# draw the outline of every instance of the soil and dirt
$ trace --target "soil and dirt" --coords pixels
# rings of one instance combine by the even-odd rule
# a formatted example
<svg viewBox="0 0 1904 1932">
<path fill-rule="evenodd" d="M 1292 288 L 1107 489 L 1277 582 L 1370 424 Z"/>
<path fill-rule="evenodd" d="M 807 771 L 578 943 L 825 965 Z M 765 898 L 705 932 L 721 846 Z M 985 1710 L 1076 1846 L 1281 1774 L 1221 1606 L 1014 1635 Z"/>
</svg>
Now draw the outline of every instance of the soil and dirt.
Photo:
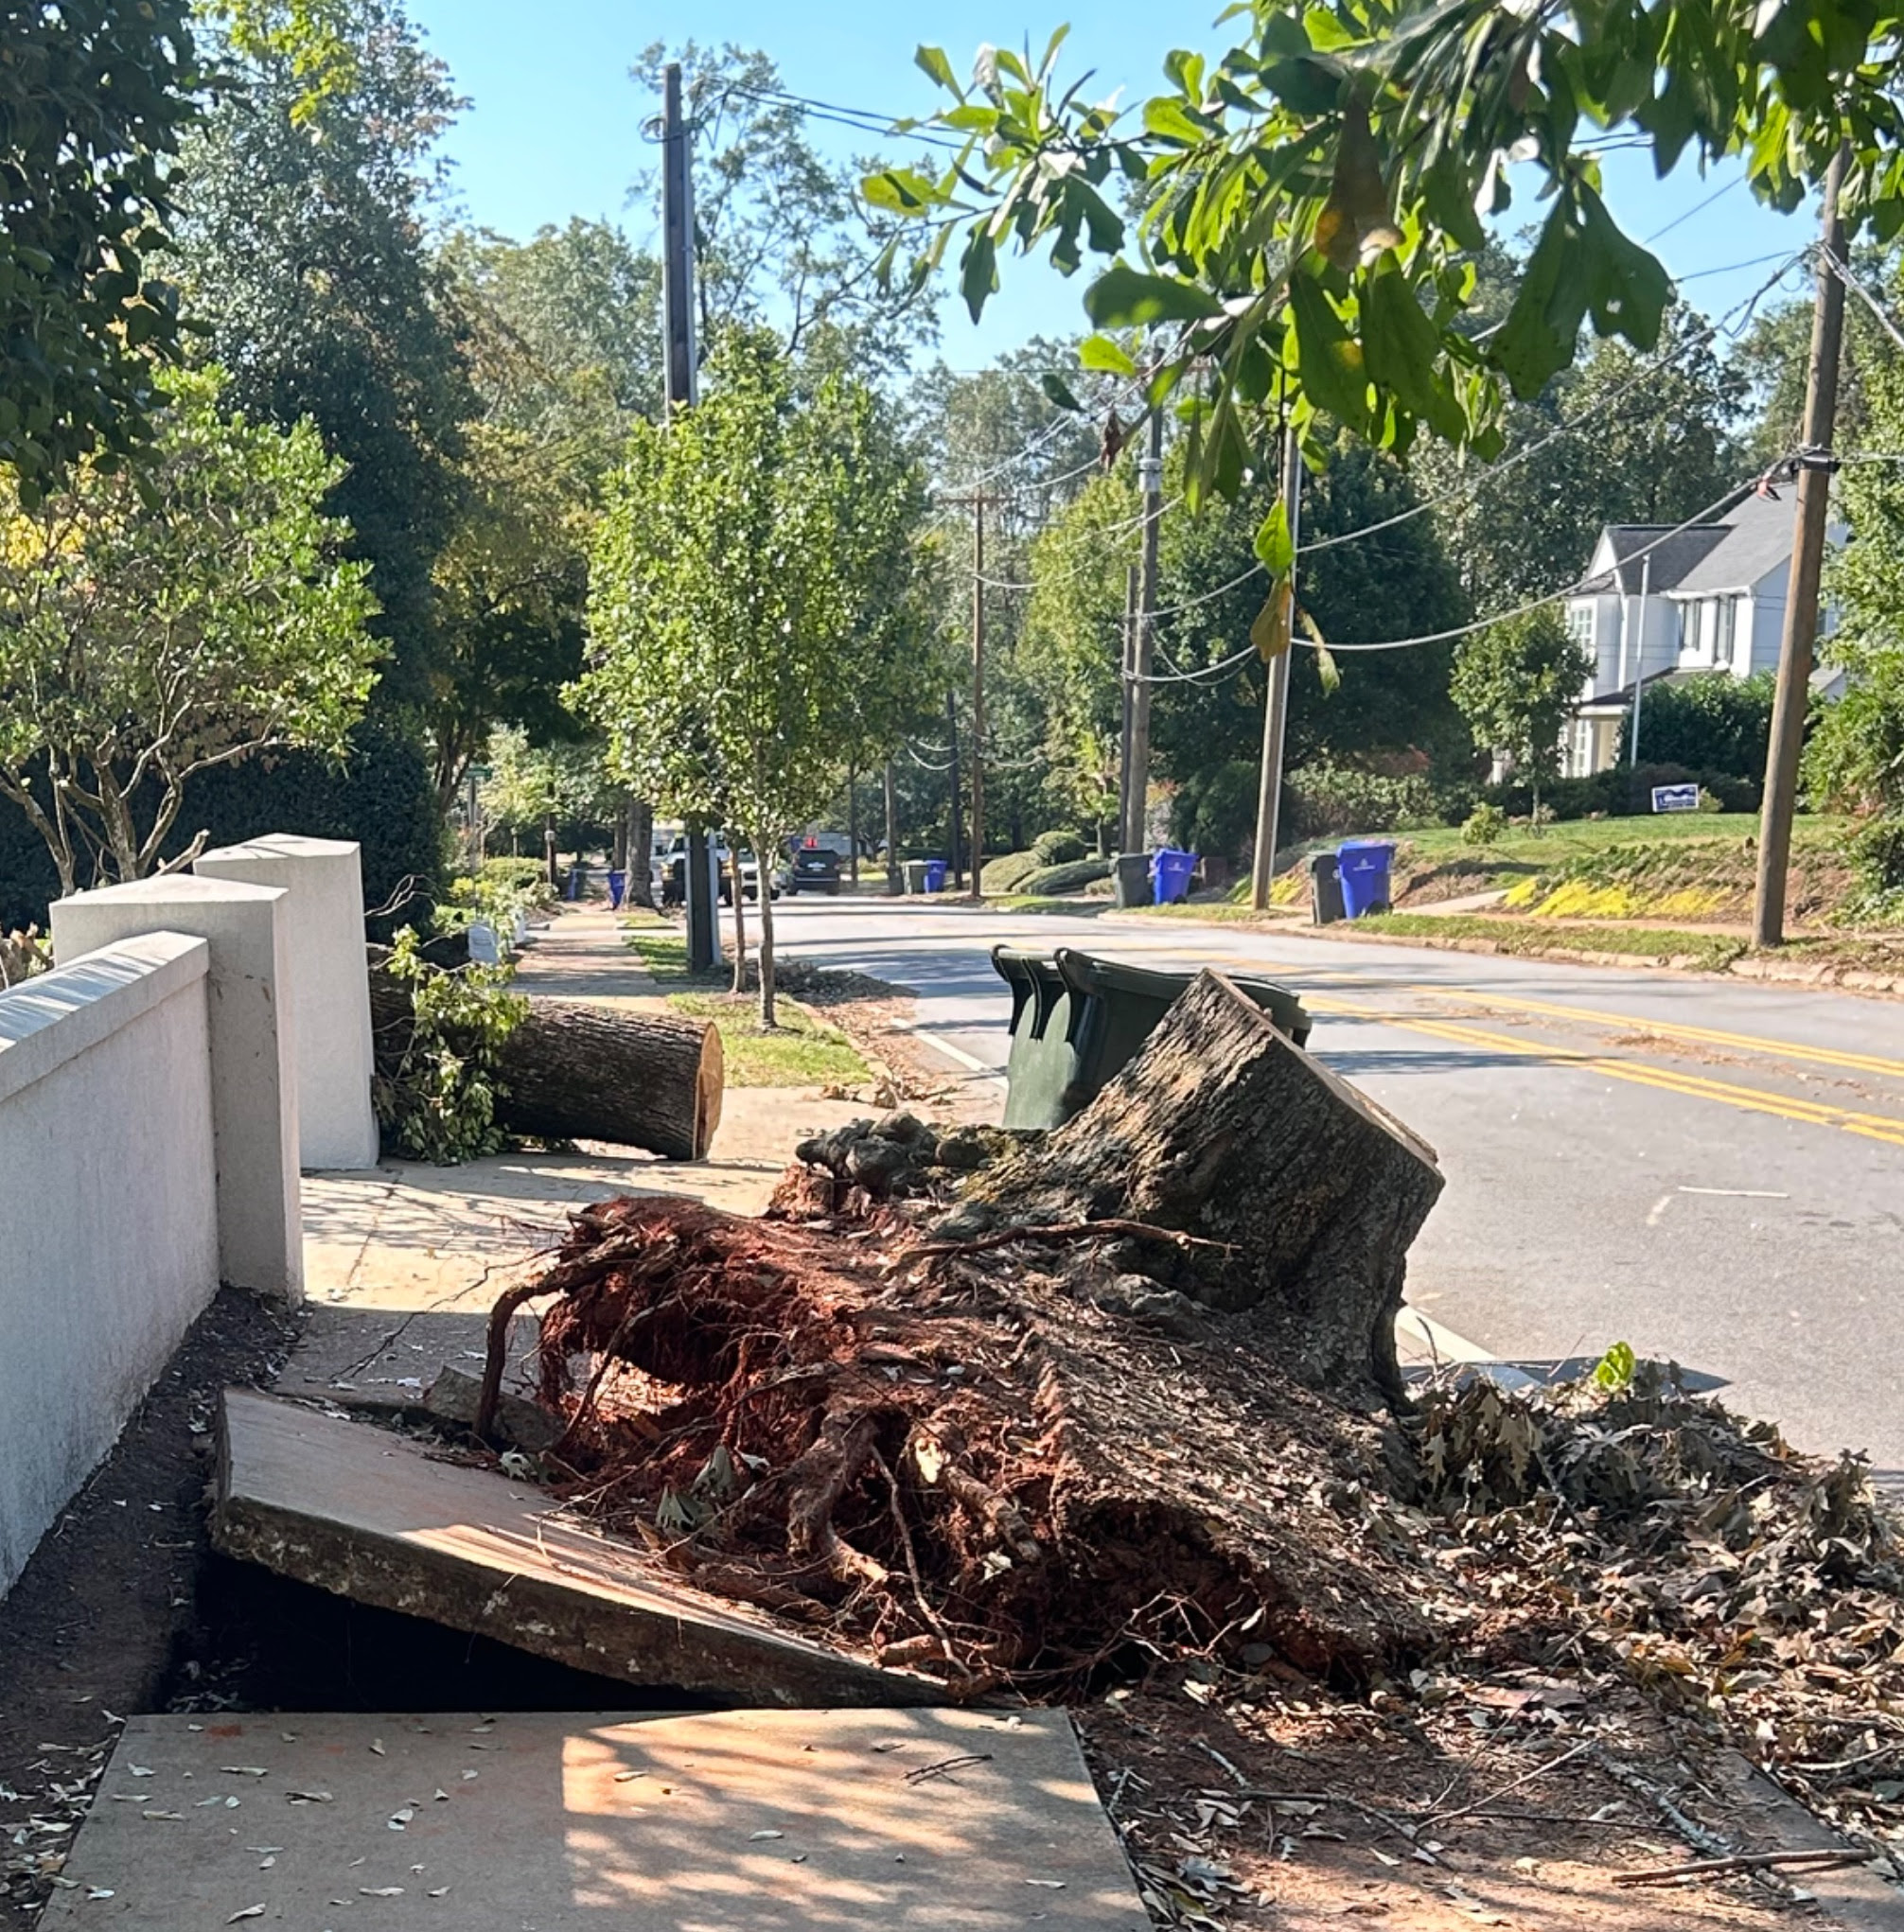
<svg viewBox="0 0 1904 1932">
<path fill-rule="evenodd" d="M 116 1446 L 42 1542 L 24 1573 L 0 1603 L 0 1901 L 29 1909 L 43 1899 L 124 1714 L 161 1705 L 178 1689 L 189 1691 L 197 1667 L 190 1656 L 198 1627 L 197 1584 L 203 1557 L 203 1507 L 218 1393 L 222 1386 L 264 1384 L 273 1379 L 293 1336 L 292 1323 L 250 1296 L 226 1289 L 203 1314 L 127 1426 Z"/>
</svg>

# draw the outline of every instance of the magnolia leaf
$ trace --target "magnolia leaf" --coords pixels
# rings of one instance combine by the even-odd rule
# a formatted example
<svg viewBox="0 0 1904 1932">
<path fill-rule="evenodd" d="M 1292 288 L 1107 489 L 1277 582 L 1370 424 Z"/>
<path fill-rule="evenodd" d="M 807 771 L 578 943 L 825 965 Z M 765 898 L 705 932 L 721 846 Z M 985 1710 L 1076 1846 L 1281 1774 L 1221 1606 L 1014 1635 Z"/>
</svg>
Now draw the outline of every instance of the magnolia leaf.
<svg viewBox="0 0 1904 1932">
<path fill-rule="evenodd" d="M 1295 559 L 1295 550 L 1285 503 L 1278 499 L 1262 521 L 1255 536 L 1253 547 L 1257 558 L 1274 577 L 1282 577 L 1292 570 Z"/>
<path fill-rule="evenodd" d="M 1315 651 L 1319 681 L 1325 694 L 1331 694 L 1340 687 L 1341 674 L 1337 660 L 1328 647 L 1316 621 L 1307 608 L 1297 606 L 1296 613 L 1296 621 Z"/>
<path fill-rule="evenodd" d="M 862 198 L 873 206 L 908 217 L 923 213 L 936 199 L 937 189 L 934 184 L 912 169 L 892 168 L 861 180 Z"/>
<path fill-rule="evenodd" d="M 1366 104 L 1357 98 L 1344 109 L 1330 196 L 1316 220 L 1313 244 L 1335 266 L 1346 271 L 1387 248 L 1399 246 L 1402 237 L 1394 222 L 1381 164 L 1381 154 L 1370 127 Z"/>
<path fill-rule="evenodd" d="M 1040 386 L 1045 395 L 1057 408 L 1074 413 L 1083 413 L 1083 406 L 1062 378 L 1054 373 L 1045 373 L 1040 378 Z"/>
<path fill-rule="evenodd" d="M 915 64 L 931 79 L 963 101 L 966 93 L 957 80 L 950 62 L 943 50 L 936 46 L 922 44 L 915 50 Z"/>
<path fill-rule="evenodd" d="M 1265 664 L 1286 654 L 1291 646 L 1291 616 L 1293 601 L 1293 582 L 1288 574 L 1276 578 L 1264 603 L 1250 629 L 1250 641 Z"/>
<path fill-rule="evenodd" d="M 1079 362 L 1084 368 L 1134 378 L 1138 372 L 1137 364 L 1121 345 L 1113 338 L 1100 333 L 1088 337 L 1081 343 L 1078 353 Z"/>
<path fill-rule="evenodd" d="M 1139 272 L 1116 262 L 1100 276 L 1084 297 L 1086 312 L 1100 327 L 1139 327 L 1160 323 L 1202 320 L 1224 314 L 1222 302 L 1195 284 Z"/>
</svg>

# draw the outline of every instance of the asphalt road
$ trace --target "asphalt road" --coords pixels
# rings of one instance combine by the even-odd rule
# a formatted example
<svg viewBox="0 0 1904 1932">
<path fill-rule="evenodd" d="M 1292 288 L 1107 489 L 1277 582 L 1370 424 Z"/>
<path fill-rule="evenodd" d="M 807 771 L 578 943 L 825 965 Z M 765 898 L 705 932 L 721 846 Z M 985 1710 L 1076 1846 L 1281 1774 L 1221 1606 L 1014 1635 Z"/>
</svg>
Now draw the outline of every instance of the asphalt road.
<svg viewBox="0 0 1904 1932">
<path fill-rule="evenodd" d="M 775 912 L 783 944 L 817 963 L 854 968 L 915 989 L 920 1034 L 975 1079 L 1006 1062 L 1009 1000 L 987 957 L 991 945 L 1073 946 L 1158 968 L 1210 966 L 1266 972 L 1297 989 L 1317 1018 L 1311 1048 L 1437 1147 L 1448 1186 L 1411 1255 L 1409 1299 L 1442 1333 L 1501 1361 L 1541 1364 L 1598 1353 L 1616 1340 L 1720 1382 L 1727 1401 L 1779 1422 L 1801 1448 L 1864 1450 L 1888 1486 L 1904 1484 L 1904 1003 L 1717 978 L 1601 969 L 1130 918 L 1006 914 L 947 903 L 783 899 Z"/>
</svg>

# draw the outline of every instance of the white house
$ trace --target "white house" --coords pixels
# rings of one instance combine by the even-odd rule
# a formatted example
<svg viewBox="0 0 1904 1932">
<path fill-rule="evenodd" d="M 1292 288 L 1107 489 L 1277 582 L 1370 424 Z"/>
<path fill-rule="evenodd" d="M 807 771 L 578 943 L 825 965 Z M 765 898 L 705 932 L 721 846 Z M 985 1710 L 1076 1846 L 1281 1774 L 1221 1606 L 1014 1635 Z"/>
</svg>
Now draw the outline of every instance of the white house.
<svg viewBox="0 0 1904 1932">
<path fill-rule="evenodd" d="M 1743 677 L 1774 669 L 1779 659 L 1796 509 L 1789 489 L 1781 500 L 1750 494 L 1720 520 L 1682 529 L 1667 525 L 1610 525 L 1600 534 L 1580 593 L 1566 602 L 1566 622 L 1571 634 L 1593 653 L 1595 667 L 1572 721 L 1564 748 L 1566 774 L 1579 777 L 1611 767 L 1627 756 L 1635 688 L 1656 679 L 1718 675 Z M 1840 675 L 1821 671 L 1813 680 L 1835 694 Z M 1843 543 L 1847 533 L 1841 524 L 1828 532 L 1832 543 Z M 1835 626 L 1836 613 L 1826 610 L 1820 628 L 1826 633 Z"/>
</svg>

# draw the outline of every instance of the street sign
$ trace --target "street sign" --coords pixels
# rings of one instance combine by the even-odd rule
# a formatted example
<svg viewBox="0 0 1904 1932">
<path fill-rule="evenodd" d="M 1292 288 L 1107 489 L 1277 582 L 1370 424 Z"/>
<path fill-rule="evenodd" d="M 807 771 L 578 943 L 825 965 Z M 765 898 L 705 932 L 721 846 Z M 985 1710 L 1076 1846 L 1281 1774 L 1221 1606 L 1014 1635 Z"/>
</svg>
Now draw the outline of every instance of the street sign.
<svg viewBox="0 0 1904 1932">
<path fill-rule="evenodd" d="M 491 767 L 482 764 L 471 764 L 467 768 L 468 777 L 479 783 L 488 782 L 493 776 Z"/>
<path fill-rule="evenodd" d="M 1696 812 L 1699 808 L 1701 787 L 1696 783 L 1680 784 L 1655 787 L 1650 791 L 1653 813 Z"/>
</svg>

